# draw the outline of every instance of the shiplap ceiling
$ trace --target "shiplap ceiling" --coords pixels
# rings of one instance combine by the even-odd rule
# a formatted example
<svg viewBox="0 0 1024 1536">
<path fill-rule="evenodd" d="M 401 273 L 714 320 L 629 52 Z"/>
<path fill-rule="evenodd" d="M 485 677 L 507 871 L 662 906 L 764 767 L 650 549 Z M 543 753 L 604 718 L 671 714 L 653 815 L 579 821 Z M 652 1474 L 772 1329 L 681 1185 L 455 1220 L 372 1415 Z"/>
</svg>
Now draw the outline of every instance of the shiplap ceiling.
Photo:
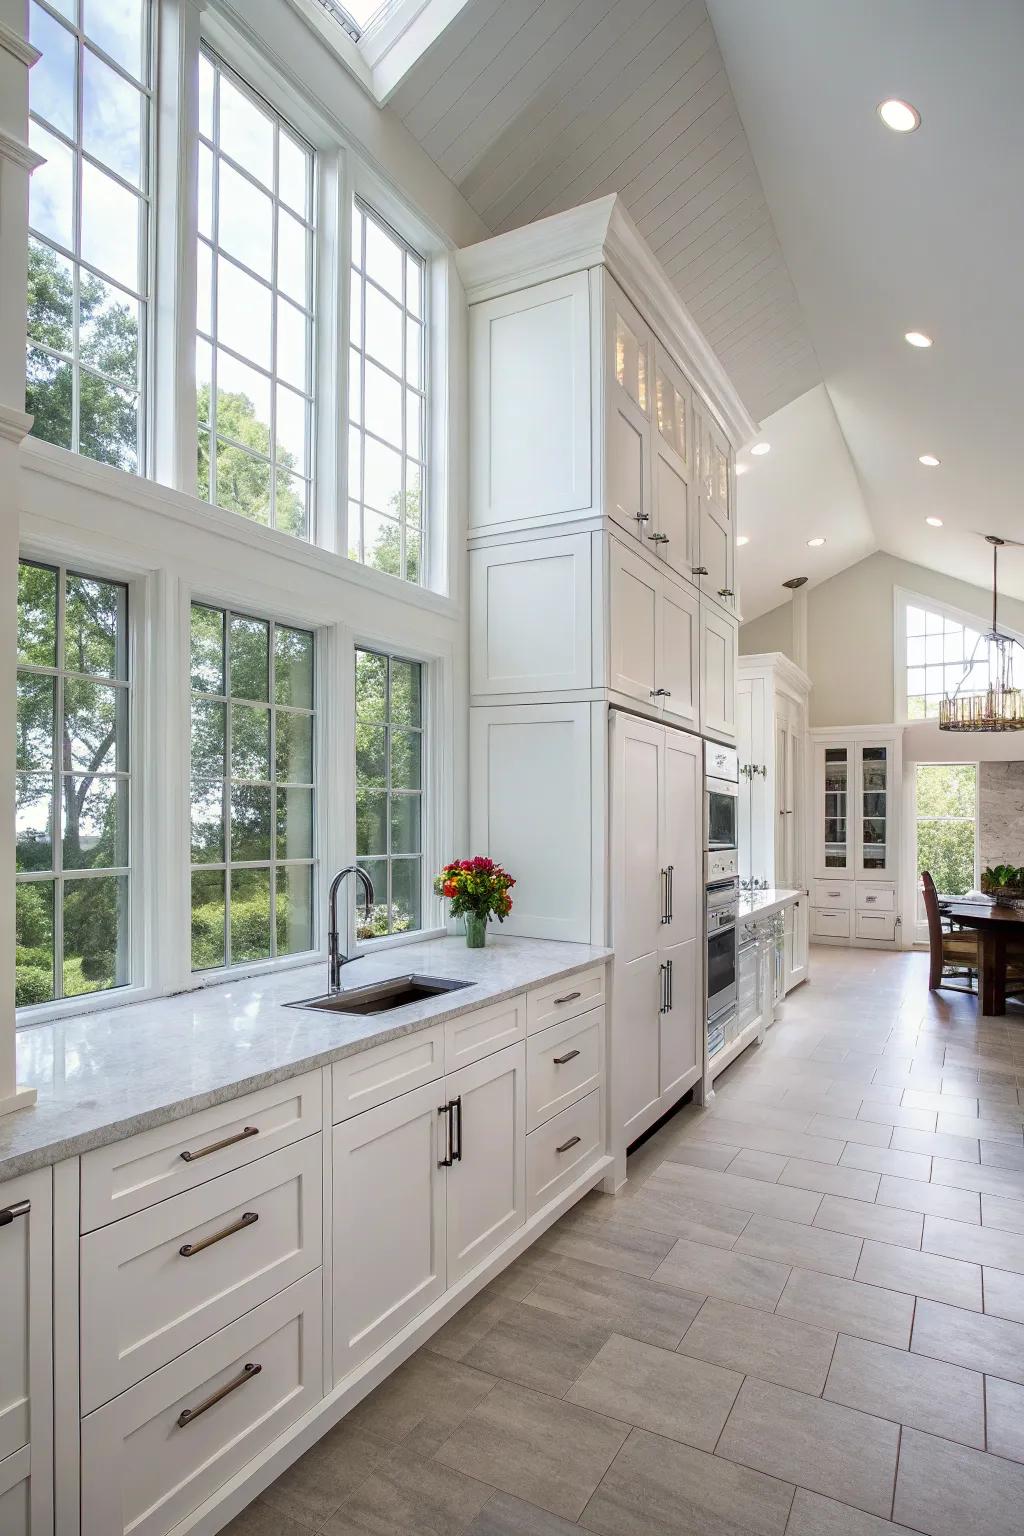
<svg viewBox="0 0 1024 1536">
<path fill-rule="evenodd" d="M 497 233 L 617 191 L 724 364 L 754 417 L 765 417 L 819 382 L 821 374 L 727 78 L 705 0 L 471 0 L 404 79 L 389 104 L 491 229 Z"/>
</svg>

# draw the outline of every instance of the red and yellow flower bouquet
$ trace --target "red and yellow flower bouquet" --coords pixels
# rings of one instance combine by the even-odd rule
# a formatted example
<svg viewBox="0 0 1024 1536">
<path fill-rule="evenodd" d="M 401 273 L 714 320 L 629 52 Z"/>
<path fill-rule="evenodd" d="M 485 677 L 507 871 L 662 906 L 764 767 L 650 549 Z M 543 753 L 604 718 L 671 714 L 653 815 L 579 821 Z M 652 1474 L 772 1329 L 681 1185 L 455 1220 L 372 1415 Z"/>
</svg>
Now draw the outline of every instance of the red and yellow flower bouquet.
<svg viewBox="0 0 1024 1536">
<path fill-rule="evenodd" d="M 509 892 L 516 882 L 504 868 L 489 858 L 477 857 L 469 860 L 457 860 L 447 864 L 435 878 L 434 887 L 436 893 L 450 900 L 452 915 L 466 917 L 467 944 L 472 948 L 484 945 L 486 924 L 492 914 L 502 922 L 513 907 Z"/>
</svg>

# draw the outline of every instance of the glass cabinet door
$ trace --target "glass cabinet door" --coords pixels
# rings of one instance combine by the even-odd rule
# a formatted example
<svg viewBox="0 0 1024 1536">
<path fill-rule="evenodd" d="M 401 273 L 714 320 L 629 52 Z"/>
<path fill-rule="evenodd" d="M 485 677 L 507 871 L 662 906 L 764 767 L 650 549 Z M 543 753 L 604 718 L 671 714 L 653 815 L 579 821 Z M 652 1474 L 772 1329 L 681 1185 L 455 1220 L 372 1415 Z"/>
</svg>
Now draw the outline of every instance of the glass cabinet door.
<svg viewBox="0 0 1024 1536">
<path fill-rule="evenodd" d="M 822 808 L 824 817 L 824 865 L 826 869 L 848 871 L 850 863 L 849 840 L 849 784 L 850 752 L 847 747 L 826 747 L 824 753 L 824 803 Z"/>
<path fill-rule="evenodd" d="M 860 761 L 860 868 L 866 876 L 884 874 L 891 867 L 888 846 L 889 816 L 889 748 L 885 746 L 863 746 L 858 749 Z"/>
</svg>

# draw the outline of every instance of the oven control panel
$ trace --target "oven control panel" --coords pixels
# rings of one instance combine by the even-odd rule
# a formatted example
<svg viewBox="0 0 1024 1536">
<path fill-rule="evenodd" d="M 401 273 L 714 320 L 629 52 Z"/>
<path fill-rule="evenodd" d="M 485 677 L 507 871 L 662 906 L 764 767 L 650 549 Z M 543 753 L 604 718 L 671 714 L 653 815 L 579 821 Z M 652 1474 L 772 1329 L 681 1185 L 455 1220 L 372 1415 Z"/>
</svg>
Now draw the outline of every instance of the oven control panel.
<svg viewBox="0 0 1024 1536">
<path fill-rule="evenodd" d="M 738 854 L 735 848 L 713 850 L 705 853 L 705 883 L 727 879 L 738 876 Z"/>
</svg>

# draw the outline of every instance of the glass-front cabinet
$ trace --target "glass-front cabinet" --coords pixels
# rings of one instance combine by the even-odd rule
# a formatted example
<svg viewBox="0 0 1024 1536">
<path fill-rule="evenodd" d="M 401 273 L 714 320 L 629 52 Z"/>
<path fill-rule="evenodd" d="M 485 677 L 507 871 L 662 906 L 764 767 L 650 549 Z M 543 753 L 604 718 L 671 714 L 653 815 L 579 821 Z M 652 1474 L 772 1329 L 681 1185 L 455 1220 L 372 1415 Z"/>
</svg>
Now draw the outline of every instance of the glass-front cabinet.
<svg viewBox="0 0 1024 1536">
<path fill-rule="evenodd" d="M 892 871 L 889 828 L 889 783 L 891 751 L 887 745 L 858 745 L 858 806 L 859 828 L 857 846 L 857 873 L 868 879 L 881 877 Z"/>
<path fill-rule="evenodd" d="M 893 743 L 866 739 L 818 743 L 817 751 L 816 796 L 815 806 L 816 874 L 819 879 L 888 880 L 895 878 L 896 864 L 894 750 Z"/>
<path fill-rule="evenodd" d="M 849 873 L 851 867 L 849 790 L 850 786 L 850 749 L 844 746 L 825 747 L 822 770 L 819 774 L 819 801 L 824 830 L 823 849 L 823 867 L 826 874 L 831 871 Z"/>
</svg>

